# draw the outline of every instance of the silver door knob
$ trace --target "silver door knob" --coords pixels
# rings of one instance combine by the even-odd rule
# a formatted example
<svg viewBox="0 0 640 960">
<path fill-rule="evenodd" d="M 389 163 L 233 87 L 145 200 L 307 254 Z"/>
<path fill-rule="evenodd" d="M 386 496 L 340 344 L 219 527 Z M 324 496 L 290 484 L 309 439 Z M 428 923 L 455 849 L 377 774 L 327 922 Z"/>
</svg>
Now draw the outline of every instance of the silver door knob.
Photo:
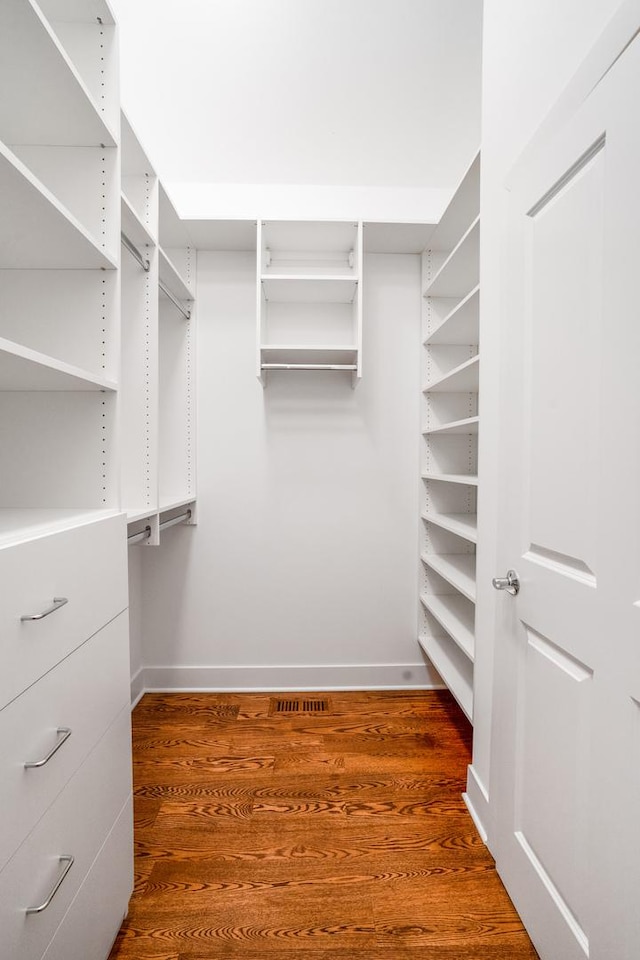
<svg viewBox="0 0 640 960">
<path fill-rule="evenodd" d="M 505 578 L 493 578 L 492 583 L 493 587 L 497 590 L 504 590 L 513 596 L 517 595 L 520 589 L 520 582 L 517 573 L 513 570 L 508 570 Z"/>
</svg>

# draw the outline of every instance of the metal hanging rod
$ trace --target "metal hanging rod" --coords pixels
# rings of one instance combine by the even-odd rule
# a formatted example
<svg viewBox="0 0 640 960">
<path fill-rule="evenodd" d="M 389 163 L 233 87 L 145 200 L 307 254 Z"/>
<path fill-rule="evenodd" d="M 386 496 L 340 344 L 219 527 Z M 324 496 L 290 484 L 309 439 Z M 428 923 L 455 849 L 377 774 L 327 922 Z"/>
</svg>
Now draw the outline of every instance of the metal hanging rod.
<svg viewBox="0 0 640 960">
<path fill-rule="evenodd" d="M 143 256 L 137 248 L 124 232 L 121 232 L 121 239 L 122 243 L 131 254 L 137 262 L 141 265 L 145 272 L 149 272 L 150 268 L 150 261 L 144 258 Z"/>
<path fill-rule="evenodd" d="M 190 519 L 192 515 L 191 509 L 189 509 L 185 512 L 177 516 L 164 521 L 159 524 L 160 531 L 183 522 Z"/>
<path fill-rule="evenodd" d="M 191 316 L 191 312 L 186 308 L 183 305 L 167 287 L 162 280 L 159 280 L 159 287 L 168 298 L 185 318 L 186 320 L 190 320 Z"/>
<path fill-rule="evenodd" d="M 307 364 L 265 363 L 261 365 L 261 369 L 266 370 L 295 370 L 318 371 L 356 371 L 358 366 L 350 364 Z"/>
<path fill-rule="evenodd" d="M 149 538 L 151 535 L 151 528 L 148 524 L 143 531 L 128 536 L 127 540 L 129 545 L 137 543 Z"/>
<path fill-rule="evenodd" d="M 159 529 L 163 530 L 188 520 L 192 517 L 192 510 L 190 509 L 181 514 L 164 521 L 159 524 Z M 147 539 L 151 536 L 152 531 L 151 526 L 147 525 L 142 531 L 129 535 L 127 539 L 129 546 Z"/>
</svg>

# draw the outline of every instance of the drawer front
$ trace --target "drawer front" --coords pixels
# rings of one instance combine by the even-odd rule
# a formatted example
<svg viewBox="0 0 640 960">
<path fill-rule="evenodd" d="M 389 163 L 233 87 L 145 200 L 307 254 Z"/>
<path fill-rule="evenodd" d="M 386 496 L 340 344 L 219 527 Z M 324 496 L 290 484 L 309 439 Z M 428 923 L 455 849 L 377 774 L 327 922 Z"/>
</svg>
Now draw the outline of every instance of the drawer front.
<svg viewBox="0 0 640 960">
<path fill-rule="evenodd" d="M 82 645 L 0 712 L 0 809 L 4 813 L 0 819 L 0 870 L 63 788 L 119 713 L 129 702 L 128 614 L 124 612 Z M 25 763 L 43 765 L 25 767 Z M 50 753 L 60 743 L 59 749 Z"/>
<path fill-rule="evenodd" d="M 130 739 L 130 711 L 128 707 L 123 710 L 82 766 L 0 873 L 0 960 L 34 960 L 41 957 L 73 900 L 117 817 L 131 792 Z M 72 855 L 74 862 L 46 909 L 36 913 L 27 913 L 27 909 L 42 906 L 48 899 L 66 864 L 59 858 Z"/>
<path fill-rule="evenodd" d="M 113 943 L 126 913 L 133 886 L 133 819 L 132 800 L 129 798 L 77 895 L 64 918 L 42 960 L 107 960 Z"/>
<path fill-rule="evenodd" d="M 79 645 L 127 607 L 127 569 L 125 516 L 120 515 L 0 549 L 0 580 L 3 589 L 0 618 L 0 709 L 18 695 Z M 52 606 L 54 598 L 67 598 L 68 602 L 40 620 L 22 620 L 21 617 L 41 614 Z"/>
</svg>

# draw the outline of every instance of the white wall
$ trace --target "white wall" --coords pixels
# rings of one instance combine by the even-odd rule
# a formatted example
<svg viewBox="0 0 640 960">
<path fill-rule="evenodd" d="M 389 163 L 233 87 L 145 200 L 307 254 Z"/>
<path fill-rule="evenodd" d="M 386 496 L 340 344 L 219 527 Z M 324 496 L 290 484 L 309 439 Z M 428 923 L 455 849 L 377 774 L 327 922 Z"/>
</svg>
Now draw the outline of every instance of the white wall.
<svg viewBox="0 0 640 960">
<path fill-rule="evenodd" d="M 505 181 L 516 160 L 547 115 L 612 17 L 624 4 L 619 0 L 538 0 L 534 3 L 506 3 L 502 0 L 485 0 L 483 37 L 482 168 L 481 199 L 482 236 L 481 255 L 481 416 L 482 428 L 479 473 L 482 478 L 478 553 L 477 658 L 475 668 L 474 757 L 469 789 L 472 800 L 491 837 L 491 815 L 487 806 L 491 776 L 490 753 L 495 593 L 491 588 L 491 577 L 503 574 L 513 560 L 499 555 L 497 533 L 500 511 L 496 488 L 499 469 L 499 419 L 501 404 L 509 404 L 508 373 L 500 366 L 500 340 L 509 336 L 509 319 L 502 311 L 502 252 L 506 230 L 506 200 Z"/>
<path fill-rule="evenodd" d="M 198 527 L 175 527 L 162 536 L 165 546 L 144 550 L 144 652 L 146 685 L 285 688 L 344 686 L 423 686 L 432 681 L 417 647 L 417 609 L 420 268 L 418 256 L 369 256 L 365 265 L 364 377 L 355 392 L 344 373 L 273 373 L 264 391 L 255 375 L 255 255 L 199 252 L 198 273 Z"/>
<path fill-rule="evenodd" d="M 461 176 L 479 141 L 481 0 L 309 0 L 153 0 L 111 0 L 120 25 L 123 104 L 164 183 L 289 184 L 451 189 Z"/>
</svg>

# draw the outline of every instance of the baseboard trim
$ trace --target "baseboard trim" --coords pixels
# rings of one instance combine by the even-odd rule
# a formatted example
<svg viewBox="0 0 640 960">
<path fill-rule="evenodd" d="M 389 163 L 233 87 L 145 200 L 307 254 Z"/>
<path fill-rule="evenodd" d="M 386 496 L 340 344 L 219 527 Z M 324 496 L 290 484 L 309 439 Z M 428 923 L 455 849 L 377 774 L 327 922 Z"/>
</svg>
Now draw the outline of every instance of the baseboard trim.
<svg viewBox="0 0 640 960">
<path fill-rule="evenodd" d="M 484 843 L 488 845 L 489 839 L 488 831 L 489 815 L 489 798 L 488 793 L 478 776 L 472 764 L 468 766 L 467 790 L 462 796 Z"/>
<path fill-rule="evenodd" d="M 130 687 L 131 707 L 133 709 L 144 694 L 145 690 L 144 675 L 144 668 L 141 667 L 134 675 L 131 679 Z"/>
<path fill-rule="evenodd" d="M 275 692 L 281 691 L 443 689 L 443 684 L 437 673 L 426 663 L 378 664 L 303 666 L 296 665 L 272 666 L 148 666 L 143 668 L 143 690 L 148 691 Z"/>
</svg>

